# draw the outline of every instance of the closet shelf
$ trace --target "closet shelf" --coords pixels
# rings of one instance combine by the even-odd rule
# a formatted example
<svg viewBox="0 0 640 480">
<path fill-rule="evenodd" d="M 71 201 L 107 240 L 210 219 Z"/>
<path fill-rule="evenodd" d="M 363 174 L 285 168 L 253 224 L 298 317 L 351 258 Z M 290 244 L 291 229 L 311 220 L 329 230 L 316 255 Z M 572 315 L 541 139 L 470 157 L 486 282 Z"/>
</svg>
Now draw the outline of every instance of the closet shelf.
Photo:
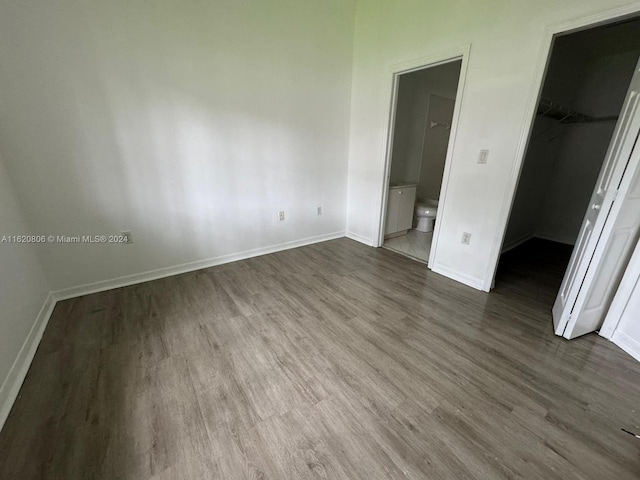
<svg viewBox="0 0 640 480">
<path fill-rule="evenodd" d="M 554 102 L 547 98 L 541 97 L 537 110 L 537 115 L 555 119 L 560 123 L 564 124 L 577 123 L 586 123 L 610 121 L 614 121 L 618 119 L 617 115 L 598 117 L 594 117 L 574 111 L 563 105 Z"/>
</svg>

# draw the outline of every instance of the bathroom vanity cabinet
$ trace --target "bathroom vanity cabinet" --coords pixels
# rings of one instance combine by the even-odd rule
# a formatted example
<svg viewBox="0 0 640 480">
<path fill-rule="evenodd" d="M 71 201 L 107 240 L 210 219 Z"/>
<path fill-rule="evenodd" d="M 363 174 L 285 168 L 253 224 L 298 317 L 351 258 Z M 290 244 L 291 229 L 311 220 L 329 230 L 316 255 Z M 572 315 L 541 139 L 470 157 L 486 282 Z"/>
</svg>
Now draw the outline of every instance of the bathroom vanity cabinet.
<svg viewBox="0 0 640 480">
<path fill-rule="evenodd" d="M 416 193 L 416 185 L 398 185 L 389 187 L 385 228 L 385 237 L 390 237 L 402 235 L 412 228 L 413 217 Z"/>
</svg>

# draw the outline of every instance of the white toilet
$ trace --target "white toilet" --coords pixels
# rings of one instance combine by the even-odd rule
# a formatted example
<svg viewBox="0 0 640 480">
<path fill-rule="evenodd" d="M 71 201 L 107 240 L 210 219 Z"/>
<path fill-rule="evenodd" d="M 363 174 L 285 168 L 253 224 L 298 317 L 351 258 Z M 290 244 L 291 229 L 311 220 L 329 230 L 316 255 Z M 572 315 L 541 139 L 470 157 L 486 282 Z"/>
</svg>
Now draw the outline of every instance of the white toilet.
<svg viewBox="0 0 640 480">
<path fill-rule="evenodd" d="M 437 214 L 438 200 L 429 199 L 423 202 L 419 202 L 415 204 L 416 230 L 422 232 L 433 232 L 435 220 Z"/>
</svg>

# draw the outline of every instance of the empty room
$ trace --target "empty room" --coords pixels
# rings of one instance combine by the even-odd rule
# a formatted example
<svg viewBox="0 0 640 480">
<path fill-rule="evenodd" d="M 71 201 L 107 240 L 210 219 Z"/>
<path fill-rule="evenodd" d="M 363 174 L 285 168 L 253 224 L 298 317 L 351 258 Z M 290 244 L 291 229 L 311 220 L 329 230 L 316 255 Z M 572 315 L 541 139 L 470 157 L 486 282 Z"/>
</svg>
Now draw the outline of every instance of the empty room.
<svg viewBox="0 0 640 480">
<path fill-rule="evenodd" d="M 0 479 L 508 479 L 640 479 L 640 3 L 623 0 L 498 0 L 491 2 L 460 0 L 152 0 L 7 0 L 0 2 Z"/>
</svg>

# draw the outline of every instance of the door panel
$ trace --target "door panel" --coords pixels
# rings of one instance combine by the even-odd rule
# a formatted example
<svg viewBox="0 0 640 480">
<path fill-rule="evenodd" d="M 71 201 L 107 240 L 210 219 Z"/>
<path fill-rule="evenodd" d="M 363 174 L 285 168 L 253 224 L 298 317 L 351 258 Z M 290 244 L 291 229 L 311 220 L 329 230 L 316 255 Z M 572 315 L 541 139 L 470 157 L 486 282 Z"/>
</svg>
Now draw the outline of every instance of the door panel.
<svg viewBox="0 0 640 480">
<path fill-rule="evenodd" d="M 560 289 L 552 310 L 554 323 L 555 333 L 570 338 L 584 329 L 592 322 L 585 321 L 583 328 L 576 328 L 578 318 L 584 311 L 586 295 L 600 294 L 593 289 L 602 287 L 602 283 L 594 284 L 595 275 L 601 267 L 600 263 L 606 259 L 604 255 L 605 249 L 612 232 L 612 225 L 616 218 L 611 218 L 612 209 L 625 172 L 633 176 L 634 163 L 630 161 L 640 127 L 640 115 L 638 111 L 640 88 L 640 61 L 635 70 L 611 141 L 595 188 L 578 236 L 579 241 L 573 252 Z"/>
<path fill-rule="evenodd" d="M 570 292 L 571 286 L 575 284 L 576 276 L 578 272 L 579 262 L 573 260 L 576 258 L 581 258 L 584 254 L 592 234 L 593 230 L 593 224 L 590 218 L 586 218 L 579 234 L 578 240 L 574 248 L 571 259 L 558 295 L 555 302 L 552 310 L 554 323 L 554 328 L 556 332 L 559 327 L 559 322 L 562 315 L 562 311 L 567 303 Z"/>
<path fill-rule="evenodd" d="M 416 191 L 416 187 L 411 188 L 407 188 L 399 191 L 400 196 L 399 205 L 399 209 L 397 221 L 397 231 L 408 230 L 412 229 Z"/>
<path fill-rule="evenodd" d="M 390 189 L 389 191 L 387 203 L 387 212 L 385 226 L 385 235 L 394 233 L 398 231 L 398 214 L 400 205 L 400 197 L 398 194 L 398 190 L 394 189 Z"/>
<path fill-rule="evenodd" d="M 632 232 L 629 228 L 624 231 L 617 232 L 613 237 L 595 275 L 594 280 L 586 296 L 585 305 L 573 327 L 569 329 L 568 338 L 574 338 L 596 330 L 600 327 L 617 288 L 635 242 L 632 242 Z"/>
<path fill-rule="evenodd" d="M 623 178 L 616 200 L 603 234 L 601 260 L 597 264 L 592 282 L 584 287 L 578 297 L 572 318 L 567 327 L 564 337 L 573 338 L 596 330 L 601 327 L 637 242 L 640 230 L 640 170 L 637 166 L 640 162 L 640 146 L 636 145 L 632 153 L 627 172 Z M 596 255 L 600 254 L 597 249 Z"/>
</svg>

